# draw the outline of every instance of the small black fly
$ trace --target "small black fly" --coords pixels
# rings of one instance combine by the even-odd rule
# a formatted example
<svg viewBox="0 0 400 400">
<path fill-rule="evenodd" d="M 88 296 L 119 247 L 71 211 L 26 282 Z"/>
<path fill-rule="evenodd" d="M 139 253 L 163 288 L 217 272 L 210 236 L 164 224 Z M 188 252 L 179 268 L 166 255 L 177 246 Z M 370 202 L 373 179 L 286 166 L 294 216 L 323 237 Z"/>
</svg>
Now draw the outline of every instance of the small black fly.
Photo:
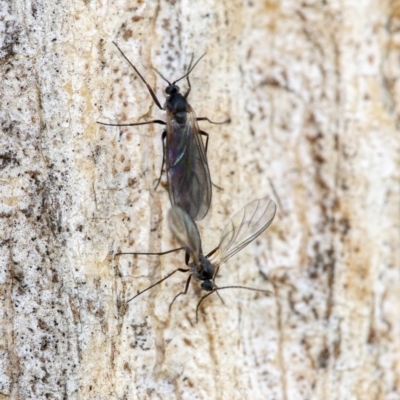
<svg viewBox="0 0 400 400">
<path fill-rule="evenodd" d="M 169 308 L 181 294 L 186 294 L 192 277 L 201 282 L 201 288 L 209 293 L 202 297 L 196 308 L 196 317 L 200 305 L 206 297 L 219 290 L 230 288 L 242 288 L 271 294 L 268 290 L 255 289 L 242 286 L 230 286 L 218 287 L 215 282 L 219 267 L 256 238 L 272 223 L 276 210 L 276 205 L 270 198 L 264 198 L 250 202 L 233 216 L 222 232 L 218 246 L 205 256 L 202 249 L 200 234 L 194 221 L 184 210 L 178 207 L 174 207 L 169 211 L 168 220 L 170 229 L 181 247 L 164 252 L 154 253 L 118 253 L 117 255 L 131 254 L 136 255 L 162 255 L 181 250 L 185 250 L 186 254 L 185 262 L 188 268 L 178 268 L 165 277 L 137 294 L 127 301 L 128 303 L 143 293 L 159 284 L 177 272 L 190 272 L 183 291 L 176 295 Z"/>
<path fill-rule="evenodd" d="M 214 124 L 221 124 L 229 121 L 219 123 L 213 122 L 205 117 L 197 118 L 193 109 L 186 100 L 191 90 L 189 75 L 204 56 L 204 53 L 194 64 L 190 63 L 187 73 L 171 83 L 159 72 L 155 70 L 162 79 L 169 83 L 165 90 L 166 101 L 163 107 L 153 90 L 140 73 L 115 43 L 114 44 L 128 62 L 146 86 L 154 102 L 159 109 L 166 111 L 166 122 L 157 119 L 151 121 L 135 123 L 117 124 L 98 122 L 103 125 L 112 126 L 134 126 L 150 124 L 158 124 L 165 125 L 167 129 L 162 133 L 163 153 L 163 159 L 160 176 L 157 183 L 156 188 L 161 180 L 162 171 L 165 163 L 166 167 L 169 195 L 172 206 L 178 206 L 188 213 L 190 217 L 197 221 L 205 217 L 210 207 L 212 194 L 211 179 L 206 155 L 209 135 L 200 129 L 197 121 L 205 120 Z M 187 77 L 188 88 L 183 96 L 180 92 L 180 88 L 176 83 Z M 201 137 L 206 136 L 205 146 Z"/>
</svg>

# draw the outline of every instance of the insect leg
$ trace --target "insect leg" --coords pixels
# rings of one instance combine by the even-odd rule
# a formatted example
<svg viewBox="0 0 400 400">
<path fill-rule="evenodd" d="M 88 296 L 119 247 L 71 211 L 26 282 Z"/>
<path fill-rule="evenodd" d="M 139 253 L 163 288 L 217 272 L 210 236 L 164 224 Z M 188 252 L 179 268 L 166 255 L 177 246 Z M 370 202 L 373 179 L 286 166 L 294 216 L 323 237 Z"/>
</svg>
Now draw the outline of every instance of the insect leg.
<svg viewBox="0 0 400 400">
<path fill-rule="evenodd" d="M 164 166 L 165 164 L 165 147 L 166 131 L 164 131 L 162 135 L 163 153 L 163 157 L 161 169 L 159 179 L 158 177 L 157 183 L 155 187 L 156 190 L 161 180 L 162 175 Z"/>
<path fill-rule="evenodd" d="M 189 285 L 191 280 L 192 274 L 190 274 L 186 282 L 185 288 L 184 291 L 181 292 L 176 295 L 172 301 L 169 307 L 169 311 L 171 311 L 172 306 L 175 301 L 180 295 L 185 294 L 187 293 Z"/>
<path fill-rule="evenodd" d="M 164 255 L 181 250 L 185 249 L 185 247 L 182 247 L 178 248 L 163 252 L 156 252 L 152 253 L 146 252 L 124 252 L 116 253 L 115 256 L 124 255 L 156 255 L 160 256 Z"/>
<path fill-rule="evenodd" d="M 199 130 L 199 134 L 204 135 L 202 136 L 206 136 L 205 151 L 206 156 L 207 154 L 208 146 L 209 134 L 203 131 Z M 214 186 L 220 190 L 224 190 L 224 189 L 220 187 L 212 182 L 211 182 L 213 186 Z"/>
<path fill-rule="evenodd" d="M 188 272 L 189 270 L 190 269 L 186 269 L 178 268 L 168 275 L 142 291 L 138 293 L 134 296 L 125 302 L 128 303 L 140 295 L 152 288 L 156 286 L 173 275 L 174 274 L 179 271 L 182 272 Z"/>
<path fill-rule="evenodd" d="M 208 258 L 216 252 L 219 248 L 219 246 L 218 246 L 206 255 L 206 258 Z M 218 267 L 219 269 L 219 266 Z"/>
<path fill-rule="evenodd" d="M 220 122 L 215 122 L 210 120 L 209 118 L 205 117 L 199 117 L 198 116 L 197 121 L 207 121 L 212 124 L 221 124 L 230 123 L 231 121 L 231 120 L 229 117 L 227 120 Z"/>
<path fill-rule="evenodd" d="M 109 126 L 134 126 L 150 124 L 157 123 L 157 124 L 166 125 L 166 124 L 164 121 L 160 120 L 153 120 L 151 121 L 141 122 L 137 123 L 121 124 L 106 123 L 98 121 L 96 122 L 99 124 Z"/>
<path fill-rule="evenodd" d="M 180 295 L 185 294 L 187 293 L 191 278 L 192 274 L 190 274 L 185 285 L 185 287 L 184 291 L 181 292 L 176 295 L 172 301 L 169 307 L 169 311 L 171 310 L 172 306 L 175 301 Z M 190 255 L 187 251 L 185 254 L 185 264 L 188 265 L 190 259 Z"/>
<path fill-rule="evenodd" d="M 199 134 L 201 134 L 201 135 L 206 137 L 205 146 L 205 152 L 207 155 L 208 146 L 209 134 L 203 131 L 199 130 Z"/>
</svg>

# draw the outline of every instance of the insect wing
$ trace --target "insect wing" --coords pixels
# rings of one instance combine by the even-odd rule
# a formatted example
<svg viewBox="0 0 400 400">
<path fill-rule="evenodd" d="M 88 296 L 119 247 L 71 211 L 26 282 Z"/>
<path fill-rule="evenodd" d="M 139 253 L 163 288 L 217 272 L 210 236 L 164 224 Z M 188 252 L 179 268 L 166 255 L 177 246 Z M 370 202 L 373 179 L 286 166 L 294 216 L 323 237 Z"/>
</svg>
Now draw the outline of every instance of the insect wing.
<svg viewBox="0 0 400 400">
<path fill-rule="evenodd" d="M 193 260 L 198 260 L 201 247 L 201 241 L 199 233 L 196 225 L 193 220 L 184 210 L 179 207 L 172 207 L 168 214 L 168 221 L 170 229 L 172 233 L 176 239 L 185 250 L 190 254 Z"/>
<path fill-rule="evenodd" d="M 253 201 L 249 203 L 233 216 L 222 232 L 219 247 L 219 261 L 216 263 L 219 265 L 226 261 L 252 241 L 264 231 L 271 223 L 275 215 L 276 209 L 275 203 L 267 197 Z"/>
<path fill-rule="evenodd" d="M 193 109 L 188 105 L 189 109 L 184 123 L 180 123 L 175 120 L 172 114 L 167 111 L 167 128 L 166 159 L 169 197 L 172 205 L 181 207 L 184 210 L 195 220 L 200 220 L 204 218 L 208 211 L 211 201 L 211 180 L 204 145 Z"/>
<path fill-rule="evenodd" d="M 196 133 L 192 135 L 192 142 L 196 145 L 194 145 L 191 153 L 192 157 L 193 168 L 196 178 L 192 177 L 191 186 L 192 200 L 191 204 L 194 205 L 192 212 L 196 214 L 195 220 L 200 220 L 205 217 L 210 207 L 212 194 L 212 190 L 211 181 L 208 163 L 204 145 L 194 110 L 193 112 L 192 108 L 188 115 L 191 125 L 196 128 L 192 130 Z"/>
</svg>

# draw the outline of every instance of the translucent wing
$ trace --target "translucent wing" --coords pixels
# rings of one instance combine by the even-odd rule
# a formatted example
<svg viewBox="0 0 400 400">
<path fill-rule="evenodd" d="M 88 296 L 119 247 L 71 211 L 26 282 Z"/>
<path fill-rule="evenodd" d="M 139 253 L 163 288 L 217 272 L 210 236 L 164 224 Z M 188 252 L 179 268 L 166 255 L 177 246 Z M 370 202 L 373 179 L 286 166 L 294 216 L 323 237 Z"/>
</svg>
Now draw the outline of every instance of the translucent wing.
<svg viewBox="0 0 400 400">
<path fill-rule="evenodd" d="M 249 203 L 233 216 L 222 232 L 219 245 L 219 259 L 216 264 L 220 265 L 242 249 L 264 231 L 271 223 L 275 215 L 276 209 L 275 203 L 267 197 L 253 201 Z"/>
<path fill-rule="evenodd" d="M 204 218 L 207 213 L 210 206 L 212 192 L 210 175 L 204 145 L 193 109 L 188 104 L 188 110 L 186 114 L 186 118 L 184 122 L 177 122 L 172 113 L 167 111 L 167 126 L 166 159 L 169 197 L 172 205 L 181 207 L 185 211 L 196 221 Z"/>
<path fill-rule="evenodd" d="M 180 244 L 191 256 L 193 260 L 198 260 L 201 247 L 201 241 L 199 233 L 196 225 L 191 217 L 182 209 L 178 207 L 172 207 L 168 214 L 168 221 L 170 229 L 172 233 L 176 239 Z"/>
</svg>

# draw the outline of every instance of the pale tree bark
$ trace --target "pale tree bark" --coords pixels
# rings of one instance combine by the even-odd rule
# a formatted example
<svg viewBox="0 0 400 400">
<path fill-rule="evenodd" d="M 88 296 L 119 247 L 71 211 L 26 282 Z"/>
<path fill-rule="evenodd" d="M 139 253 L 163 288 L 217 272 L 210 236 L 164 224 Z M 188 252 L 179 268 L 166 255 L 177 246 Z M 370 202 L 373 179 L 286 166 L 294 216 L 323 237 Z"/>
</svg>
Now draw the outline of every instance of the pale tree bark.
<svg viewBox="0 0 400 400">
<path fill-rule="evenodd" d="M 0 139 L 1 195 L 1 315 L 0 399 L 400 399 L 399 152 L 400 3 L 396 1 L 186 1 L 13 1 L 0 3 L 1 135 Z M 237 284 L 273 290 L 273 297 L 242 290 L 221 291 L 225 305 L 215 294 L 204 302 L 196 325 L 195 308 L 200 296 L 196 284 L 168 310 L 171 300 L 184 286 L 186 276 L 180 273 L 126 305 L 127 298 L 184 264 L 183 253 L 156 257 L 113 256 L 117 251 L 159 251 L 177 247 L 168 230 L 165 215 L 170 206 L 165 186 L 153 189 L 162 162 L 161 125 L 115 129 L 98 125 L 95 121 L 143 121 L 164 116 L 153 103 L 146 88 L 111 42 L 115 40 L 164 101 L 165 82 L 154 73 L 153 66 L 173 81 L 184 73 L 192 56 L 208 52 L 191 75 L 192 89 L 189 99 L 198 116 L 218 121 L 231 117 L 231 123 L 219 126 L 200 123 L 210 135 L 208 155 L 213 182 L 224 190 L 213 189 L 212 206 L 206 218 L 198 223 L 205 252 L 215 247 L 229 216 L 249 201 L 268 195 L 279 205 L 276 217 L 270 229 L 220 269 L 219 285 Z"/>
</svg>

